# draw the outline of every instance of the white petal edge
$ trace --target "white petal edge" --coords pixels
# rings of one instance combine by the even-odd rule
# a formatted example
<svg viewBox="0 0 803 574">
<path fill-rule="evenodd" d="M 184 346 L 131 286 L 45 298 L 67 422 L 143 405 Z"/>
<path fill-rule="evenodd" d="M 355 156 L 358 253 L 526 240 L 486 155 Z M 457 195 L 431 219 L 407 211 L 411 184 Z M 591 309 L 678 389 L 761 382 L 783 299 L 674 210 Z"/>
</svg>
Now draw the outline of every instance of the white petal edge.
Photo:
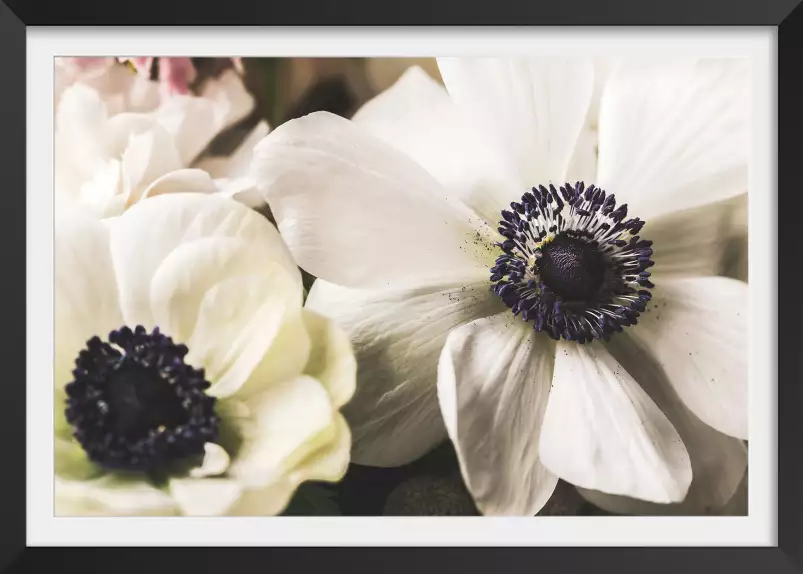
<svg viewBox="0 0 803 574">
<path fill-rule="evenodd" d="M 344 418 L 335 414 L 334 433 L 331 442 L 313 452 L 291 470 L 284 474 L 271 484 L 248 490 L 236 480 L 227 478 L 191 479 L 173 479 L 170 483 L 170 492 L 185 515 L 200 516 L 273 516 L 282 513 L 290 501 L 297 487 L 306 480 L 337 481 L 345 475 L 349 460 L 350 438 L 349 430 Z"/>
<path fill-rule="evenodd" d="M 321 383 L 311 377 L 301 376 L 274 385 L 244 402 L 250 416 L 239 419 L 237 431 L 240 442 L 229 469 L 229 475 L 249 489 L 264 488 L 281 480 L 309 455 L 324 446 L 331 443 L 336 433 L 335 416 L 330 397 Z"/>
<path fill-rule="evenodd" d="M 541 58 L 505 58 L 501 59 L 439 58 L 438 65 L 448 92 L 465 114 L 514 166 L 526 188 L 542 184 L 563 182 L 587 116 L 594 88 L 594 66 L 591 60 L 576 58 L 565 59 L 545 57 Z"/>
<path fill-rule="evenodd" d="M 617 65 L 617 60 L 606 57 L 594 58 L 594 86 L 590 104 L 585 124 L 579 135 L 574 154 L 567 170 L 566 178 L 568 182 L 583 181 L 590 184 L 597 181 L 598 131 L 599 123 L 599 106 L 604 87 L 612 70 Z"/>
<path fill-rule="evenodd" d="M 557 344 L 552 387 L 540 438 L 541 459 L 544 465 L 560 477 L 577 486 L 661 503 L 678 502 L 686 496 L 692 477 L 689 455 L 679 435 L 670 422 L 638 384 L 600 343 L 580 344 L 562 341 Z"/>
<path fill-rule="evenodd" d="M 747 469 L 747 448 L 741 440 L 722 434 L 704 423 L 686 407 L 668 382 L 660 366 L 634 341 L 625 333 L 612 338 L 607 347 L 650 396 L 668 418 L 680 435 L 689 453 L 692 467 L 692 482 L 686 497 L 682 502 L 670 504 L 656 504 L 636 499 L 580 489 L 580 494 L 599 507 L 617 514 L 638 515 L 681 515 L 686 516 L 719 514 L 733 498 Z"/>
<path fill-rule="evenodd" d="M 484 273 L 465 283 L 413 289 L 370 291 L 341 287 L 318 279 L 311 288 L 305 306 L 335 321 L 347 334 L 353 346 L 358 366 L 356 391 L 343 410 L 353 433 L 352 457 L 355 462 L 372 466 L 399 466 L 415 460 L 447 438 L 436 396 L 437 360 L 450 330 L 478 318 L 493 315 L 505 307 L 489 290 Z"/>
<path fill-rule="evenodd" d="M 255 149 L 255 177 L 298 264 L 314 276 L 346 286 L 359 288 L 398 287 L 447 279 L 492 264 L 494 231 L 455 198 L 448 198 L 448 191 L 411 158 L 375 138 L 352 122 L 325 112 L 316 112 L 305 117 L 287 122 L 268 135 Z"/>
<path fill-rule="evenodd" d="M 332 321 L 306 307 L 303 312 L 303 320 L 312 345 L 309 356 L 309 360 L 304 369 L 304 373 L 320 381 L 330 394 L 335 408 L 339 408 L 346 404 L 354 394 L 356 387 L 357 364 L 351 344 L 345 332 Z"/>
<path fill-rule="evenodd" d="M 163 175 L 148 186 L 142 195 L 142 199 L 164 194 L 184 192 L 213 193 L 217 191 L 217 187 L 208 173 L 199 169 L 180 169 Z"/>
<path fill-rule="evenodd" d="M 226 451 L 219 445 L 212 443 L 206 443 L 204 446 L 204 457 L 200 466 L 190 469 L 189 475 L 193 478 L 207 478 L 222 475 L 228 469 L 230 462 L 230 458 Z"/>
<path fill-rule="evenodd" d="M 347 470 L 349 461 L 350 439 L 349 429 L 343 417 L 336 413 L 334 421 L 334 432 L 329 443 L 312 453 L 278 481 L 266 487 L 246 491 L 229 511 L 233 515 L 247 516 L 260 515 L 276 515 L 284 511 L 291 499 L 296 489 L 302 482 L 310 480 L 334 482 L 340 480 Z"/>
<path fill-rule="evenodd" d="M 683 59 L 661 62 L 650 59 L 621 62 L 612 72 L 607 82 L 600 106 L 598 184 L 629 204 L 633 213 L 643 219 L 728 198 L 747 192 L 749 140 L 750 67 L 745 59 Z"/>
<path fill-rule="evenodd" d="M 236 481 L 225 478 L 174 478 L 169 481 L 168 491 L 183 515 L 188 516 L 218 516 L 228 514 L 231 507 L 239 500 L 243 493 L 243 487 Z"/>
<path fill-rule="evenodd" d="M 554 346 L 547 337 L 537 335 L 528 324 L 506 312 L 453 329 L 447 338 L 438 366 L 438 397 L 446 428 L 456 450 L 465 484 L 483 515 L 508 515 L 533 516 L 543 508 L 555 489 L 558 478 L 542 464 L 539 458 L 539 436 L 549 394 L 554 356 Z"/>
<path fill-rule="evenodd" d="M 683 401 L 702 421 L 725 434 L 742 439 L 748 439 L 748 356 L 747 341 L 749 305 L 747 284 L 739 280 L 722 277 L 682 278 L 663 278 L 655 276 L 656 285 L 650 307 L 639 319 L 639 323 L 628 330 L 628 335 L 634 338 L 658 361 L 668 380 Z"/>
<path fill-rule="evenodd" d="M 190 364 L 203 366 L 213 384 L 208 393 L 220 398 L 236 394 L 241 397 L 259 392 L 270 385 L 299 374 L 308 360 L 310 343 L 301 315 L 301 294 L 296 285 L 279 265 L 275 265 L 262 273 L 229 278 L 221 278 L 205 292 L 199 306 L 194 331 L 187 343 L 190 350 L 187 359 Z"/>
<path fill-rule="evenodd" d="M 67 481 L 55 477 L 54 503 L 56 516 L 170 516 L 178 514 L 178 510 L 174 501 L 169 494 L 153 486 L 144 480 L 136 477 L 128 478 L 113 474 L 108 474 L 96 479 L 85 481 Z"/>
<path fill-rule="evenodd" d="M 500 212 L 527 189 L 526 183 L 518 181 L 518 173 L 496 155 L 499 151 L 480 136 L 469 118 L 465 117 L 443 87 L 418 66 L 408 68 L 396 83 L 367 103 L 354 115 L 353 121 L 381 140 L 399 149 L 422 166 L 432 175 L 453 195 L 468 205 L 487 222 L 495 228 L 501 216 Z"/>
</svg>

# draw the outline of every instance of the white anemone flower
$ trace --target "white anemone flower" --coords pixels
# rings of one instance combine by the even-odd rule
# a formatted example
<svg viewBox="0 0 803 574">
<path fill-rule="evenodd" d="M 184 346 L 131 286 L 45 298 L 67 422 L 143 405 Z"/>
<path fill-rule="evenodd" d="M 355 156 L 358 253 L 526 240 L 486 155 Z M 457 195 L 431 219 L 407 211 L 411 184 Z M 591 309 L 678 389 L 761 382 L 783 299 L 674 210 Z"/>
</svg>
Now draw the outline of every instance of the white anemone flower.
<svg viewBox="0 0 803 574">
<path fill-rule="evenodd" d="M 113 64 L 104 73 L 114 76 L 103 89 L 97 82 L 77 81 L 64 89 L 60 96 L 56 111 L 55 142 L 55 197 L 57 210 L 79 206 L 101 217 L 114 217 L 149 194 L 149 188 L 160 178 L 177 170 L 199 168 L 208 172 L 215 178 L 222 193 L 254 207 L 264 203 L 252 184 L 248 168 L 253 146 L 270 131 L 267 124 L 261 121 L 230 157 L 201 157 L 209 143 L 222 131 L 242 119 L 253 109 L 254 101 L 236 71 L 230 70 L 205 82 L 199 95 L 174 95 L 168 98 L 159 97 L 157 83 L 143 78 L 122 64 Z M 111 81 L 122 75 L 118 82 Z"/>
<path fill-rule="evenodd" d="M 746 470 L 747 406 L 747 283 L 718 276 L 732 199 L 747 193 L 749 67 L 741 60 L 621 61 L 609 68 L 597 91 L 592 61 L 548 59 L 528 60 L 443 60 L 438 62 L 446 90 L 415 68 L 358 112 L 353 122 L 318 112 L 283 125 L 259 144 L 254 152 L 261 185 L 288 246 L 301 267 L 317 277 L 305 305 L 337 320 L 351 336 L 359 366 L 357 394 L 344 411 L 353 431 L 355 463 L 394 467 L 417 459 L 448 437 L 454 444 L 467 488 L 484 514 L 534 515 L 549 498 L 559 477 L 579 487 L 586 498 L 614 513 L 711 513 L 728 503 Z M 583 148 L 596 140 L 579 136 L 589 127 L 598 126 L 598 154 Z M 596 90 L 599 116 L 588 122 Z"/>
<path fill-rule="evenodd" d="M 277 230 L 263 216 L 234 200 L 213 195 L 182 193 L 163 195 L 137 204 L 120 216 L 103 220 L 77 212 L 57 216 L 55 236 L 55 508 L 57 515 L 272 515 L 282 512 L 297 486 L 305 480 L 338 481 L 345 472 L 349 461 L 350 432 L 339 408 L 353 395 L 357 365 L 347 337 L 331 320 L 303 307 L 301 275 Z"/>
</svg>

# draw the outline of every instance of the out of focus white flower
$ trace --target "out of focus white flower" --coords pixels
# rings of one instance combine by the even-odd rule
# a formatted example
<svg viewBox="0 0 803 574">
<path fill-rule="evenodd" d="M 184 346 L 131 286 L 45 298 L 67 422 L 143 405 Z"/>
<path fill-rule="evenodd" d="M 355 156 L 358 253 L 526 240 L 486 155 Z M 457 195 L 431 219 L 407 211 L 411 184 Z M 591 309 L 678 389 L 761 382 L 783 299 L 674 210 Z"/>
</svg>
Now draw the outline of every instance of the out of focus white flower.
<svg viewBox="0 0 803 574">
<path fill-rule="evenodd" d="M 57 57 L 54 62 L 54 105 L 57 107 L 65 91 L 74 84 L 83 84 L 95 90 L 106 104 L 110 115 L 125 111 L 150 111 L 158 107 L 161 98 L 157 84 L 149 80 L 148 76 L 137 74 L 131 67 L 117 63 L 116 59 L 111 57 Z"/>
<path fill-rule="evenodd" d="M 213 195 L 184 193 L 163 195 L 139 203 L 119 217 L 102 221 L 75 211 L 57 217 L 55 236 L 55 503 L 57 515 L 270 515 L 282 512 L 298 484 L 307 480 L 338 481 L 349 462 L 350 432 L 338 409 L 352 397 L 357 368 L 347 337 L 327 319 L 302 307 L 301 275 L 275 228 L 261 215 L 233 200 Z"/>
<path fill-rule="evenodd" d="M 195 166 L 201 155 L 215 136 L 244 117 L 253 109 L 254 102 L 236 71 L 228 70 L 201 86 L 199 95 L 174 95 L 168 98 L 161 97 L 156 84 L 122 64 L 95 63 L 91 82 L 81 76 L 61 92 L 56 111 L 55 154 L 55 176 L 56 210 L 80 205 L 103 218 L 117 215 L 147 195 L 149 187 L 160 178 L 174 171 Z M 260 123 L 240 148 L 230 158 L 216 158 L 207 164 L 214 178 L 222 180 L 219 187 L 228 189 L 231 195 L 247 196 L 250 185 L 245 179 L 252 145 L 269 132 L 267 124 Z"/>
</svg>

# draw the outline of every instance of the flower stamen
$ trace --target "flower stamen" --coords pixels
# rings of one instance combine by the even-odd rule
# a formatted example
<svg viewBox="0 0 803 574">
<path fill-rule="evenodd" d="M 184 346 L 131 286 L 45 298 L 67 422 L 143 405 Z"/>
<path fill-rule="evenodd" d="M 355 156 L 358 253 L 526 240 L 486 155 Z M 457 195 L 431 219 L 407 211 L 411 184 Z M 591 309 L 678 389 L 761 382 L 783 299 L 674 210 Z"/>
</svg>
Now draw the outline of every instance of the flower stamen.
<svg viewBox="0 0 803 574">
<path fill-rule="evenodd" d="M 124 470 L 153 471 L 177 460 L 204 454 L 204 444 L 216 438 L 220 421 L 214 411 L 215 398 L 205 395 L 210 384 L 205 378 L 203 369 L 195 369 L 183 361 L 188 349 L 159 332 L 158 326 L 149 334 L 142 325 L 133 329 L 125 326 L 110 333 L 108 343 L 96 336 L 90 339 L 75 361 L 74 380 L 65 386 L 67 397 L 65 415 L 74 430 L 74 435 L 92 461 L 106 468 Z"/>
<path fill-rule="evenodd" d="M 524 194 L 520 202 L 512 202 L 510 211 L 503 209 L 498 231 L 506 240 L 497 244 L 503 251 L 491 269 L 492 290 L 511 308 L 514 314 L 532 322 L 535 331 L 543 331 L 556 340 L 562 339 L 585 343 L 597 339 L 608 339 L 611 334 L 635 323 L 651 297 L 652 284 L 647 269 L 653 265 L 651 242 L 638 236 L 645 223 L 638 218 L 627 219 L 627 205 L 616 206 L 615 196 L 591 184 L 586 188 L 583 181 L 559 187 L 541 185 Z"/>
</svg>

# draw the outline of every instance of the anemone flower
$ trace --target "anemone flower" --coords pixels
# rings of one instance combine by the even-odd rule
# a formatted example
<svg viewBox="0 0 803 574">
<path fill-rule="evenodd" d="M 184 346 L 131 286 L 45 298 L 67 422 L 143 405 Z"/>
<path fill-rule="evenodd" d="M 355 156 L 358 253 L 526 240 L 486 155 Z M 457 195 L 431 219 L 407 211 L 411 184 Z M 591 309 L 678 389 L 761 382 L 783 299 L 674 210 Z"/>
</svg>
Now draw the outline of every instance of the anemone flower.
<svg viewBox="0 0 803 574">
<path fill-rule="evenodd" d="M 119 217 L 101 220 L 76 211 L 57 216 L 55 235 L 55 508 L 58 515 L 270 515 L 282 512 L 297 486 L 305 480 L 337 481 L 347 471 L 351 434 L 339 410 L 354 392 L 356 363 L 347 338 L 331 321 L 303 307 L 301 275 L 275 228 L 261 215 L 234 200 L 213 195 L 186 193 L 161 195 L 135 205 Z"/>
<path fill-rule="evenodd" d="M 718 276 L 732 199 L 747 192 L 749 67 L 742 60 L 616 61 L 599 87 L 597 138 L 582 138 L 595 97 L 595 65 L 591 61 L 547 59 L 525 60 L 440 60 L 445 89 L 414 68 L 389 90 L 372 100 L 350 121 L 319 112 L 282 125 L 254 149 L 260 184 L 292 253 L 303 269 L 317 277 L 305 305 L 337 320 L 351 336 L 359 366 L 357 393 L 345 412 L 354 432 L 353 461 L 366 465 L 395 466 L 415 460 L 448 437 L 454 443 L 465 483 L 483 514 L 534 515 L 548 500 L 560 477 L 577 486 L 588 499 L 613 512 L 698 514 L 723 507 L 733 495 L 746 469 L 747 407 L 747 283 Z"/>
</svg>

